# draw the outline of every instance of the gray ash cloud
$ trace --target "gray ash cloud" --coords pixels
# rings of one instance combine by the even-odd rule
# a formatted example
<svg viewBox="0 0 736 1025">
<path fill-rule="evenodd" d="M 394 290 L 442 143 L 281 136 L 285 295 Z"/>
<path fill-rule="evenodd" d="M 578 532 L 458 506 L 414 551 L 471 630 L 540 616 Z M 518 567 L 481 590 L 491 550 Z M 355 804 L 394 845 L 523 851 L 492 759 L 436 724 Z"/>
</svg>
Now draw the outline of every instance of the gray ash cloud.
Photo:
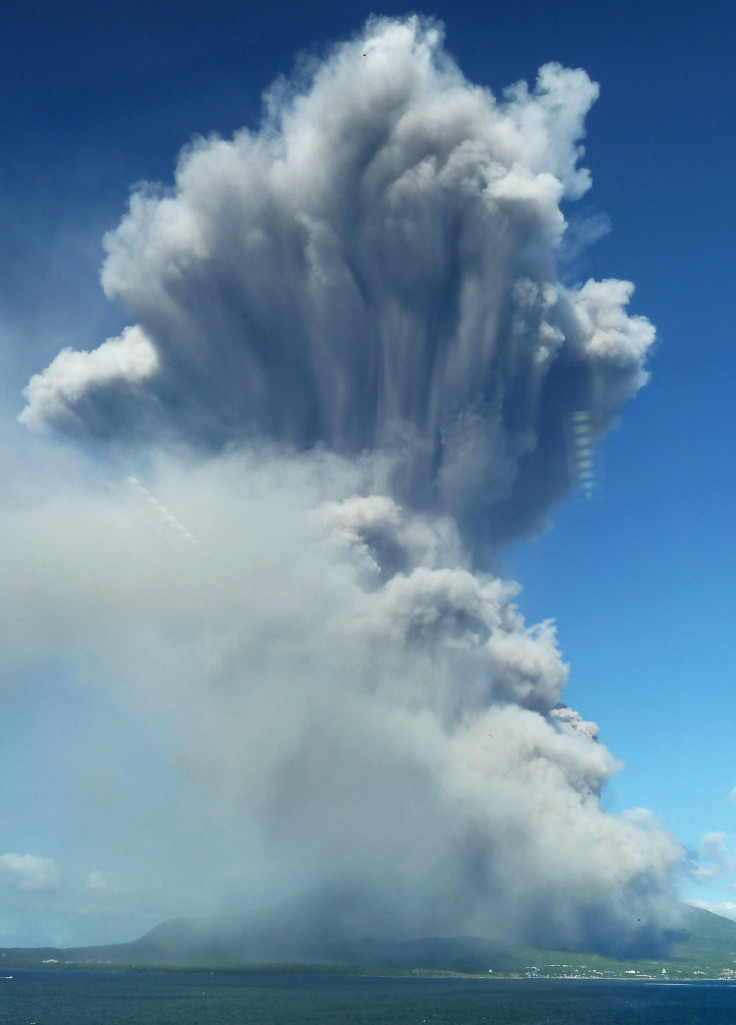
<svg viewBox="0 0 736 1025">
<path fill-rule="evenodd" d="M 25 424 L 150 457 L 150 492 L 198 544 L 185 552 L 146 536 L 124 559 L 103 544 L 115 503 L 78 490 L 61 512 L 46 505 L 19 521 L 5 513 L 16 540 L 5 568 L 6 593 L 16 593 L 32 543 L 62 515 L 66 546 L 46 553 L 46 589 L 37 616 L 57 643 L 87 645 L 178 715 L 186 774 L 210 788 L 231 816 L 242 816 L 289 878 L 319 887 L 352 879 L 373 896 L 355 910 L 355 931 L 412 936 L 470 932 L 621 951 L 657 943 L 675 919 L 672 878 L 682 852 L 645 812 L 611 816 L 599 796 L 618 766 L 590 723 L 561 703 L 567 676 L 551 621 L 528 627 L 515 604 L 516 586 L 485 571 L 479 553 L 534 529 L 572 484 L 568 438 L 575 413 L 584 409 L 591 439 L 599 438 L 646 379 L 644 360 L 655 333 L 647 319 L 626 313 L 632 285 L 615 279 L 563 288 L 555 268 L 566 227 L 559 203 L 582 196 L 591 180 L 579 163 L 585 116 L 598 91 L 583 71 L 545 65 L 533 90 L 517 83 L 499 99 L 468 82 L 445 52 L 438 25 L 416 19 L 370 21 L 363 33 L 270 90 L 260 130 L 195 140 L 181 152 L 173 188 L 139 186 L 119 227 L 107 236 L 102 285 L 129 312 L 133 326 L 89 352 L 64 350 L 26 388 Z M 96 556 L 74 601 L 65 603 L 58 583 L 74 562 L 85 566 L 90 545 Z M 129 641 L 144 636 L 149 662 Z M 242 887 L 258 885 L 244 867 Z"/>
<path fill-rule="evenodd" d="M 319 445 L 347 456 L 380 449 L 394 461 L 391 491 L 413 507 L 448 512 L 495 543 L 536 527 L 546 511 L 570 486 L 565 430 L 574 411 L 587 410 L 593 438 L 601 435 L 644 380 L 643 360 L 655 333 L 646 319 L 625 313 L 632 286 L 614 279 L 565 289 L 556 278 L 556 254 L 566 230 L 559 202 L 579 198 L 591 184 L 588 172 L 578 166 L 585 115 L 599 91 L 583 71 L 545 65 L 532 92 L 518 83 L 499 100 L 467 81 L 443 50 L 441 31 L 429 22 L 374 21 L 356 41 L 336 47 L 324 62 L 305 66 L 298 84 L 282 82 L 267 95 L 261 130 L 192 140 L 179 157 L 173 188 L 139 186 L 119 227 L 107 235 L 104 290 L 136 319 L 134 326 L 90 352 L 65 350 L 28 385 L 25 424 L 53 428 L 85 441 L 144 443 L 167 437 L 210 452 L 262 438 L 308 450 Z"/>
</svg>

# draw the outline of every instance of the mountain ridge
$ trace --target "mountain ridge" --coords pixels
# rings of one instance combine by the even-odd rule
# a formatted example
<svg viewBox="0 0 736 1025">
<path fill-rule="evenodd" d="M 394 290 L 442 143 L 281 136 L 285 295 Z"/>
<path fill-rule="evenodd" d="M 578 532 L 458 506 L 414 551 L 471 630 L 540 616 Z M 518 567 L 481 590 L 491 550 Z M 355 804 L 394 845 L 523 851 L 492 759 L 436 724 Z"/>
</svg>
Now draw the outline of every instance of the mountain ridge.
<svg viewBox="0 0 736 1025">
<path fill-rule="evenodd" d="M 172 969 L 246 971 L 341 971 L 371 974 L 455 974 L 507 976 L 529 975 L 619 978 L 652 978 L 685 979 L 734 977 L 736 966 L 736 923 L 699 908 L 684 906 L 684 931 L 664 956 L 616 958 L 586 951 L 552 950 L 472 936 L 389 939 L 384 937 L 350 936 L 338 921 L 298 920 L 287 902 L 251 915 L 233 914 L 197 920 L 184 918 L 165 921 L 135 940 L 126 943 L 67 948 L 0 948 L 3 967 Z"/>
</svg>

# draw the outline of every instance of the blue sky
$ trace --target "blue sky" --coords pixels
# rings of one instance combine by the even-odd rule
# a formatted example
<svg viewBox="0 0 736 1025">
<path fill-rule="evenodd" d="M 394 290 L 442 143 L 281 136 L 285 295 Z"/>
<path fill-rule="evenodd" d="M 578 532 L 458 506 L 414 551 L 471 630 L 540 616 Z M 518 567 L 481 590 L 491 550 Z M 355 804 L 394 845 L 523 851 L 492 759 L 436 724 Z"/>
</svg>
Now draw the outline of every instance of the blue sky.
<svg viewBox="0 0 736 1025">
<path fill-rule="evenodd" d="M 732 536 L 736 364 L 730 308 L 736 217 L 730 181 L 736 155 L 730 107 L 736 22 L 729 4 L 563 2 L 424 7 L 446 25 L 446 47 L 469 80 L 498 92 L 550 61 L 585 70 L 602 91 L 586 120 L 585 164 L 594 184 L 578 203 L 562 204 L 566 216 L 611 227 L 561 271 L 565 282 L 621 277 L 635 283 L 631 312 L 648 317 L 658 330 L 648 381 L 597 449 L 595 496 L 587 501 L 578 491 L 549 512 L 550 529 L 499 550 L 497 568 L 524 588 L 517 603 L 529 623 L 555 619 L 562 656 L 572 669 L 564 700 L 601 728 L 600 738 L 625 765 L 604 790 L 604 805 L 615 813 L 641 805 L 694 854 L 707 836 L 703 859 L 680 881 L 682 896 L 736 915 L 736 777 L 731 735 L 736 705 L 731 679 L 734 649 L 730 598 L 735 569 Z M 38 491 L 44 478 L 62 495 L 65 480 L 108 483 L 146 466 L 145 457 L 127 464 L 105 450 L 33 435 L 15 421 L 23 406 L 22 388 L 66 346 L 86 350 L 121 331 L 129 319 L 99 288 L 103 234 L 120 223 L 132 185 L 142 180 L 171 182 L 176 154 L 193 133 L 229 135 L 242 126 L 257 128 L 263 90 L 303 52 L 323 54 L 326 43 L 349 37 L 371 14 L 404 15 L 403 4 L 323 3 L 315 14 L 297 5 L 185 4 L 32 4 L 11 13 L 0 40 L 4 145 L 0 198 L 4 243 L 0 250 L 0 400 L 5 487 L 11 504 Z M 98 654 L 71 655 L 57 647 L 10 663 L 5 675 L 0 800 L 6 886 L 0 893 L 0 944 L 124 940 L 169 914 L 186 910 L 195 865 L 221 864 L 233 893 L 247 826 L 231 823 L 228 843 L 209 790 L 199 777 L 182 791 L 175 714 L 145 706 L 129 662 L 131 705 L 88 680 L 113 672 Z M 163 838 L 149 832 L 157 807 L 176 817 L 193 854 L 185 870 L 170 862 Z M 146 863 L 155 864 L 175 897 L 145 902 Z M 224 898 L 222 890 L 191 898 L 197 912 Z M 258 851 L 245 858 L 263 874 L 270 855 Z M 139 840 L 131 866 L 131 844 L 117 841 L 134 830 Z M 25 901 L 62 887 L 64 899 Z M 183 802 L 201 811 L 200 829 Z"/>
</svg>

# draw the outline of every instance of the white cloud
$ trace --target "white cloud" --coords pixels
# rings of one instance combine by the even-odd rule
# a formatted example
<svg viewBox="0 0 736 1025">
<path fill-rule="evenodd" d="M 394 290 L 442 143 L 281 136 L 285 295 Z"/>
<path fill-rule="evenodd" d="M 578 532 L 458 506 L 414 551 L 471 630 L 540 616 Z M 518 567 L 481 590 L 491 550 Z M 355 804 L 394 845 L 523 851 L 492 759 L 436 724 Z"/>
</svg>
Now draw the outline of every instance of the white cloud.
<svg viewBox="0 0 736 1025">
<path fill-rule="evenodd" d="M 53 859 L 41 857 L 31 854 L 25 854 L 5 853 L 0 856 L 0 884 L 16 890 L 25 891 L 50 892 L 58 890 L 61 885 L 61 879 L 59 871 Z"/>
<path fill-rule="evenodd" d="M 120 880 L 116 873 L 100 869 L 91 872 L 88 876 L 85 882 L 85 887 L 93 891 L 116 892 L 120 890 L 121 886 Z"/>
<path fill-rule="evenodd" d="M 736 851 L 730 850 L 726 842 L 727 838 L 725 833 L 721 831 L 715 831 L 704 834 L 697 852 L 690 854 L 689 865 L 689 874 L 696 882 L 707 883 L 719 878 L 736 869 Z"/>
</svg>

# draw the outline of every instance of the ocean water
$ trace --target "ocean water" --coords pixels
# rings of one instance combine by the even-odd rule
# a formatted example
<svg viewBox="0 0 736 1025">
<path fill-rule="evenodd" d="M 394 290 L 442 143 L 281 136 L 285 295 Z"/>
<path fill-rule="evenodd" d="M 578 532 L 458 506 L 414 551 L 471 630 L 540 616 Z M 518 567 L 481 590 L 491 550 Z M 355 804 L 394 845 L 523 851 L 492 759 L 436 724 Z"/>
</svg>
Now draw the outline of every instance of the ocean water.
<svg viewBox="0 0 736 1025">
<path fill-rule="evenodd" d="M 736 1021 L 736 985 L 714 982 L 679 984 L 553 980 L 388 979 L 298 975 L 243 975 L 186 973 L 39 971 L 15 970 L 10 978 L 0 978 L 0 1024 L 5 1025 L 620 1025 L 721 1025 Z"/>
</svg>

